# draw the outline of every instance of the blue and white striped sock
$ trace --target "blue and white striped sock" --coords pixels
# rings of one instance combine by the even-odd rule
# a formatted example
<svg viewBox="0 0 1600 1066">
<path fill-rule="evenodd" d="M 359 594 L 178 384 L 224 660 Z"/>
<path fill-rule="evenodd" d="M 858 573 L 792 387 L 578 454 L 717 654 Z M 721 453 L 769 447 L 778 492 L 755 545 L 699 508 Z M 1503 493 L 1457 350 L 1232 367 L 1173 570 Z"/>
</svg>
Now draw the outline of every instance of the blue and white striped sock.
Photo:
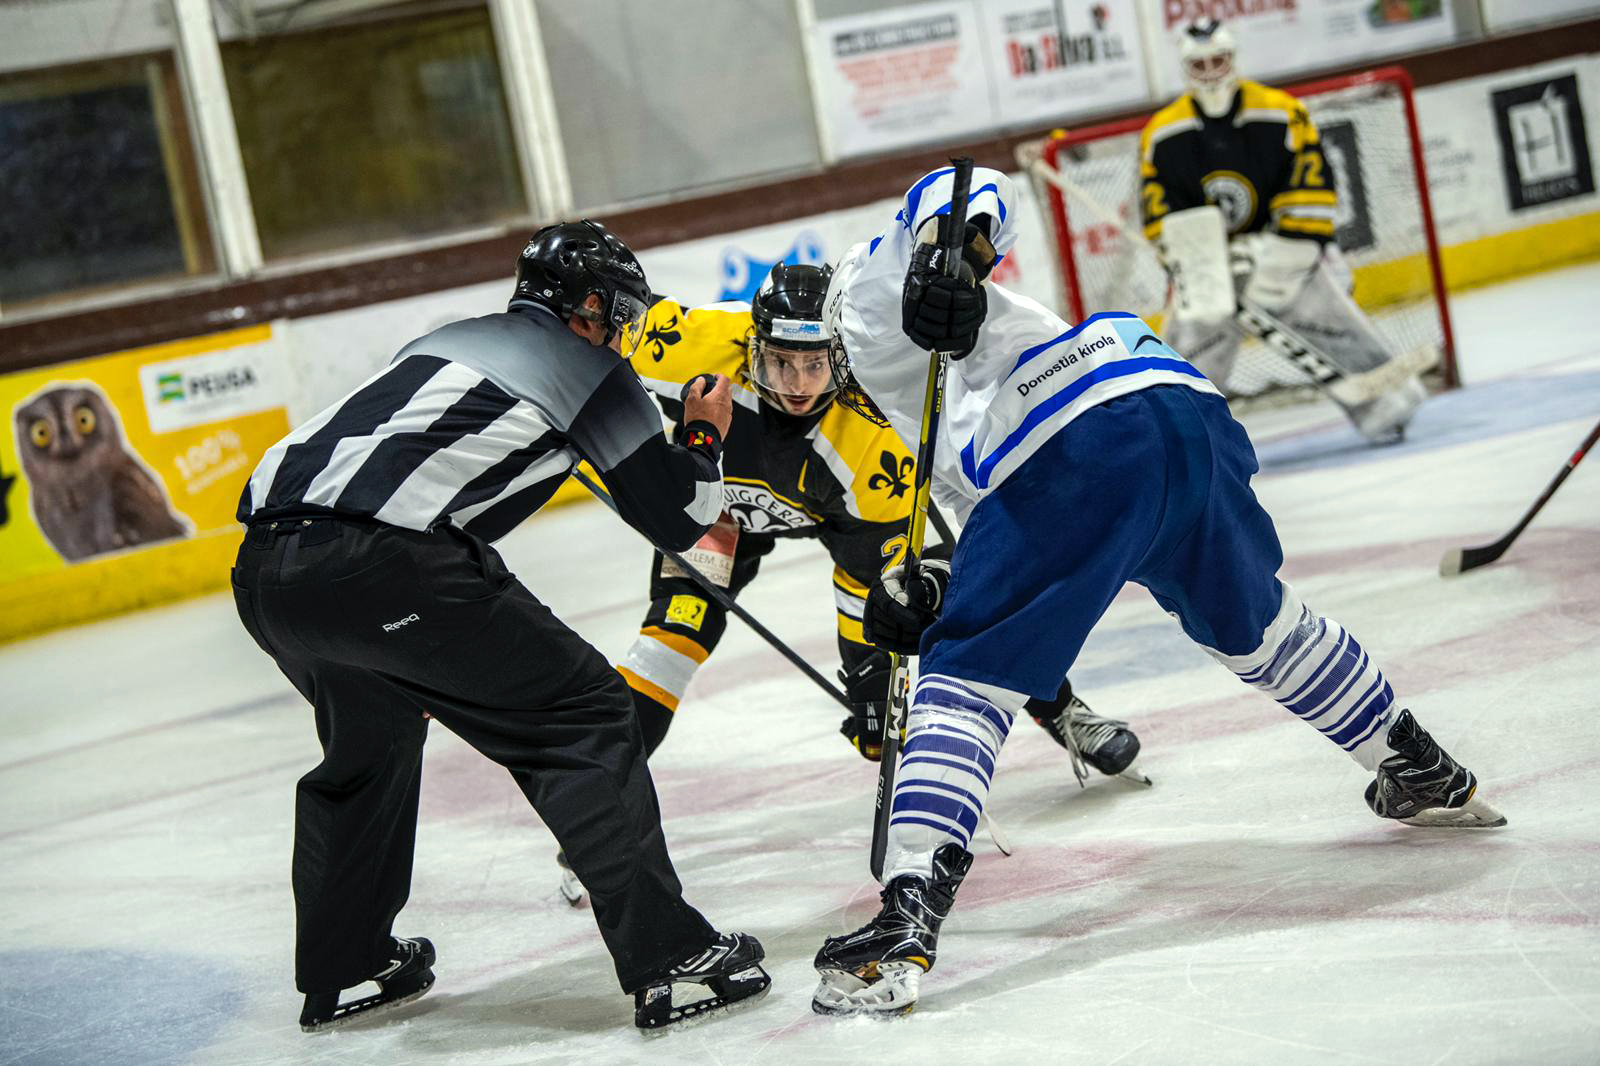
<svg viewBox="0 0 1600 1066">
<path fill-rule="evenodd" d="M 969 851 L 991 784 L 998 755 L 1016 715 L 1028 698 L 1024 694 L 932 673 L 919 679 L 909 717 L 908 730 L 894 789 L 884 873 L 885 883 L 902 873 L 930 877 L 933 853 L 944 844 L 952 842 Z"/>
<path fill-rule="evenodd" d="M 1397 710 L 1393 691 L 1380 670 L 1355 638 L 1334 620 L 1312 613 L 1286 583 L 1282 609 L 1266 631 L 1260 649 L 1240 657 L 1211 653 L 1247 683 L 1268 694 L 1352 756 L 1361 765 L 1372 772 L 1392 751 L 1386 743 L 1388 728 Z"/>
</svg>

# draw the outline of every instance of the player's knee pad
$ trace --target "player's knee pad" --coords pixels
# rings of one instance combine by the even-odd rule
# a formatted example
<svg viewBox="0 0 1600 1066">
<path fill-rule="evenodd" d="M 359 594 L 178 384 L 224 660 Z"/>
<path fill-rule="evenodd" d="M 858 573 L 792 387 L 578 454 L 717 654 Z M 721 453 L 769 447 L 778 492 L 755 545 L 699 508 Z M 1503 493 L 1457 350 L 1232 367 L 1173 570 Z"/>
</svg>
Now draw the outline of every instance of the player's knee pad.
<svg viewBox="0 0 1600 1066">
<path fill-rule="evenodd" d="M 631 689 L 671 712 L 675 711 L 695 672 L 710 654 L 710 648 L 677 630 L 655 625 L 646 625 L 618 666 L 618 670 Z"/>
</svg>

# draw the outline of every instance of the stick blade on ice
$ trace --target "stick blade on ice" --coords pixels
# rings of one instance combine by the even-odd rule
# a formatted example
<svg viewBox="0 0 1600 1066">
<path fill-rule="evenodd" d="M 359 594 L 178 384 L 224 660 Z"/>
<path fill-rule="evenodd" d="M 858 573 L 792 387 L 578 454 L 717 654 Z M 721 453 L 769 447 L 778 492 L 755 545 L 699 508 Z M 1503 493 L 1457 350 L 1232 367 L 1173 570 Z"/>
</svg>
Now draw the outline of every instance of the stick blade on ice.
<svg viewBox="0 0 1600 1066">
<path fill-rule="evenodd" d="M 1502 541 L 1493 544 L 1471 548 L 1453 549 L 1445 553 L 1440 562 L 1440 575 L 1447 577 L 1457 575 L 1495 561 L 1505 552 L 1509 544 Z"/>
</svg>

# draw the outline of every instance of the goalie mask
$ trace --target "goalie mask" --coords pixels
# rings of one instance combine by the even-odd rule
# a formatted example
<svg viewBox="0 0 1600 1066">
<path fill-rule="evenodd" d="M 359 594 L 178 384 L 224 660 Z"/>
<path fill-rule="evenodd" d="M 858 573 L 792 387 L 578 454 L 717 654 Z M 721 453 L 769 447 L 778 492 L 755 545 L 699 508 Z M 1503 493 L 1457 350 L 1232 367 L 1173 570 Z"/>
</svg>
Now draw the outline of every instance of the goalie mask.
<svg viewBox="0 0 1600 1066">
<path fill-rule="evenodd" d="M 752 300 L 754 329 L 747 346 L 746 372 L 752 385 L 767 404 L 786 414 L 798 416 L 816 414 L 831 403 L 837 390 L 823 320 L 823 304 L 833 270 L 827 266 L 777 264 Z"/>
<path fill-rule="evenodd" d="M 629 358 L 642 338 L 644 318 L 652 298 L 641 265 L 626 244 L 597 222 L 586 219 L 544 227 L 529 240 L 518 259 L 516 290 L 509 306 L 513 308 L 532 301 L 553 311 L 565 322 L 572 314 L 606 327 L 605 344 L 622 337 L 621 354 Z M 602 305 L 599 311 L 583 306 L 589 295 L 599 295 Z"/>
<path fill-rule="evenodd" d="M 1227 114 L 1232 106 L 1239 83 L 1235 62 L 1237 47 L 1231 32 L 1215 19 L 1207 18 L 1189 24 L 1180 41 L 1181 59 L 1185 84 L 1200 110 L 1208 117 L 1219 118 Z"/>
</svg>

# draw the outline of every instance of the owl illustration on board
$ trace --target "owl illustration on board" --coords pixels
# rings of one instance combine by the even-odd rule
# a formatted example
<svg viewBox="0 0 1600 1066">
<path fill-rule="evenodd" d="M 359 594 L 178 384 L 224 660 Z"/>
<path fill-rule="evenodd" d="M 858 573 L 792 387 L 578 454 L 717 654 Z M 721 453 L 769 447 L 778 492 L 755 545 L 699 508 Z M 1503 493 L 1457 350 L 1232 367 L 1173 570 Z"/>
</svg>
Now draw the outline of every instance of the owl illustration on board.
<svg viewBox="0 0 1600 1066">
<path fill-rule="evenodd" d="M 58 385 L 41 392 L 16 408 L 14 421 L 21 468 L 26 477 L 36 524 L 55 550 L 71 563 L 108 552 L 189 535 L 189 525 L 173 511 L 163 486 L 123 440 L 117 416 L 98 389 L 84 385 Z"/>
</svg>

